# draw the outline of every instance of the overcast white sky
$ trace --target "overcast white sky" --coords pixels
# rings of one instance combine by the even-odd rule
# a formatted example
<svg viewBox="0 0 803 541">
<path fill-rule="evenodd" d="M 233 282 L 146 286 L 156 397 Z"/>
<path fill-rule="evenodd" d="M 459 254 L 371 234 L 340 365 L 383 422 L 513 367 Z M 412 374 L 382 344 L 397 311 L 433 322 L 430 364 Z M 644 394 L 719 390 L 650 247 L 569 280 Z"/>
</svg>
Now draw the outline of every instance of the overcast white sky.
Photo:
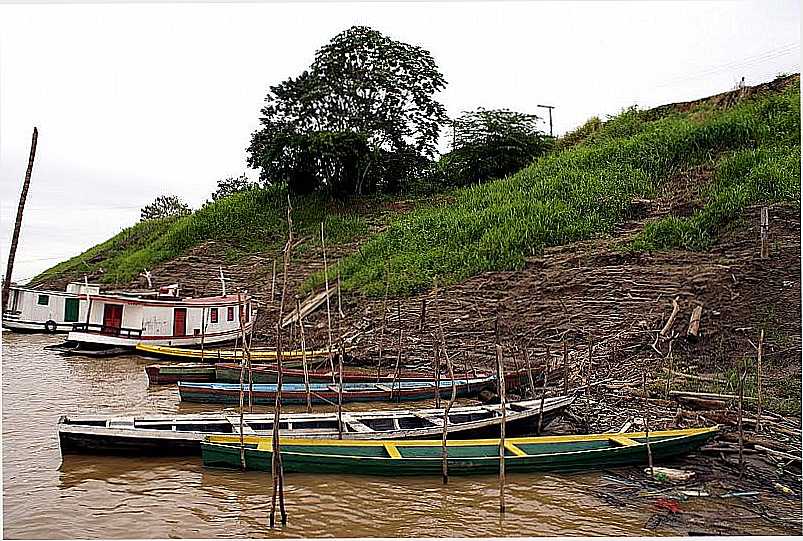
<svg viewBox="0 0 803 541">
<path fill-rule="evenodd" d="M 743 75 L 750 85 L 800 70 L 800 6 L 798 1 L 695 2 L 522 2 L 364 3 L 92 4 L 0 5 L 0 234 L 3 271 L 34 124 L 40 129 L 39 144 L 14 272 L 15 279 L 24 279 L 103 240 L 138 220 L 140 208 L 162 192 L 176 193 L 196 207 L 210 196 L 218 179 L 245 171 L 245 148 L 258 122 L 258 113 L 268 87 L 307 68 L 316 49 L 352 24 L 368 25 L 398 40 L 417 44 L 431 51 L 449 84 L 439 97 L 451 116 L 480 106 L 541 113 L 536 104 L 555 104 L 555 131 L 559 134 L 573 128 L 591 116 L 613 114 L 632 103 L 647 107 L 701 97 L 732 88 Z"/>
</svg>

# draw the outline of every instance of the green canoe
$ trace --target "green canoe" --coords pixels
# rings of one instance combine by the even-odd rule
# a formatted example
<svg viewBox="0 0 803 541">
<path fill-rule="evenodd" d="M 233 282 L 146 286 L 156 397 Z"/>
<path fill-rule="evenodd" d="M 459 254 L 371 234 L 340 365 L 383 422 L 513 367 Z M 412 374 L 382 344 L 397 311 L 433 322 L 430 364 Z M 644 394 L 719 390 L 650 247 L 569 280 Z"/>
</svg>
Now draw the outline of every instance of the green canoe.
<svg viewBox="0 0 803 541">
<path fill-rule="evenodd" d="M 366 474 L 373 475 L 440 475 L 442 466 L 441 442 L 434 440 L 404 440 L 382 441 L 281 439 L 281 454 L 285 472 Z M 648 457 L 645 433 L 631 433 L 509 438 L 505 440 L 505 469 L 510 472 L 577 471 L 647 463 Z M 493 474 L 499 471 L 499 439 L 451 440 L 447 442 L 448 466 L 450 474 Z M 719 429 L 715 427 L 651 432 L 649 436 L 650 450 L 655 461 L 669 458 L 693 451 L 715 436 Z M 208 436 L 202 443 L 203 464 L 210 467 L 240 468 L 240 436 Z M 271 471 L 271 437 L 245 437 L 246 469 Z"/>
</svg>

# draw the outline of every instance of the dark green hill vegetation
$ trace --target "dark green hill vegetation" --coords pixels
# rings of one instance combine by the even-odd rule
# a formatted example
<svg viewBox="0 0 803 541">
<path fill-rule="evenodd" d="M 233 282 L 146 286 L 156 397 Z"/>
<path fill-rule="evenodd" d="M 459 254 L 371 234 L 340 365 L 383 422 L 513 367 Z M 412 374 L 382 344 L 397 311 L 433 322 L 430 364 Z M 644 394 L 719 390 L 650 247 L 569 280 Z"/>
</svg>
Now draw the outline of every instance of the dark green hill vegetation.
<svg viewBox="0 0 803 541">
<path fill-rule="evenodd" d="M 799 81 L 794 81 L 717 107 L 706 101 L 684 108 L 661 107 L 661 114 L 631 108 L 606 122 L 592 121 L 558 142 L 555 150 L 508 177 L 441 193 L 440 197 L 407 213 L 393 215 L 387 228 L 364 242 L 358 251 L 340 262 L 344 288 L 370 295 L 384 294 L 386 279 L 391 293 L 405 294 L 430 288 L 436 275 L 442 283 L 454 283 L 484 271 L 522 268 L 526 257 L 539 254 L 546 247 L 610 234 L 616 225 L 635 216 L 637 200 L 655 197 L 672 178 L 702 164 L 714 171 L 710 182 L 700 186 L 700 203 L 691 215 L 667 217 L 650 223 L 629 243 L 620 247 L 625 251 L 649 251 L 677 248 L 701 250 L 710 246 L 745 206 L 762 202 L 786 201 L 800 203 L 800 146 Z M 177 257 L 210 240 L 227 247 L 227 257 L 234 260 L 241 254 L 279 250 L 286 239 L 286 187 L 253 188 L 220 198 L 189 215 L 141 222 L 83 253 L 48 270 L 33 280 L 38 283 L 87 274 L 105 283 L 127 283 L 144 270 Z M 370 217 L 390 196 L 359 197 L 336 201 L 326 193 L 292 197 L 295 236 L 306 239 L 294 252 L 303 258 L 304 248 L 316 245 L 321 221 L 325 221 L 328 244 L 340 244 L 367 237 Z M 323 282 L 318 274 L 305 283 L 307 289 Z"/>
<path fill-rule="evenodd" d="M 79 276 L 83 273 L 98 276 L 101 283 L 126 282 L 135 278 L 142 270 L 184 254 L 188 250 L 209 240 L 222 242 L 229 246 L 233 255 L 279 249 L 286 239 L 286 189 L 282 187 L 270 187 L 243 191 L 218 200 L 186 216 L 144 221 L 124 230 L 109 240 L 47 270 L 35 278 L 32 282 L 41 282 L 68 275 Z M 328 242 L 336 243 L 345 242 L 368 231 L 368 227 L 363 216 L 347 208 L 344 203 L 330 200 L 321 194 L 293 198 L 293 217 L 296 234 L 316 238 L 321 221 L 325 221 Z"/>
<path fill-rule="evenodd" d="M 708 205 L 691 219 L 670 218 L 649 227 L 629 248 L 652 249 L 679 246 L 694 249 L 704 248 L 716 237 L 716 231 L 746 205 L 764 201 L 799 201 L 800 101 L 799 80 L 777 95 L 761 95 L 724 110 L 700 107 L 685 113 L 669 114 L 654 120 L 632 108 L 592 132 L 579 143 L 542 158 L 508 178 L 453 191 L 451 203 L 421 208 L 393 222 L 388 229 L 363 245 L 360 251 L 340 263 L 345 288 L 371 295 L 382 294 L 387 279 L 391 293 L 406 294 L 431 287 L 436 276 L 448 284 L 484 271 L 521 268 L 527 256 L 540 253 L 544 247 L 609 234 L 615 225 L 631 217 L 634 199 L 653 197 L 663 182 L 684 170 L 705 163 L 718 163 L 717 181 L 711 185 Z M 308 285 L 320 282 L 318 275 Z"/>
</svg>

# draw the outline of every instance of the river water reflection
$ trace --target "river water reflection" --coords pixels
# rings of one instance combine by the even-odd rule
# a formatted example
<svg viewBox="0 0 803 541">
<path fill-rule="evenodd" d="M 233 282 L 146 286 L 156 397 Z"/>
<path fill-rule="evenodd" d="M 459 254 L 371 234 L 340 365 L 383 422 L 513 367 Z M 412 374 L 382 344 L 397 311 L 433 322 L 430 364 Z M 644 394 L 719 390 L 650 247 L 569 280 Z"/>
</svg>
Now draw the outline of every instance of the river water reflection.
<svg viewBox="0 0 803 541">
<path fill-rule="evenodd" d="M 267 518 L 270 508 L 271 477 L 263 473 L 203 469 L 199 458 L 173 459 L 147 459 L 89 456 L 60 456 L 56 425 L 60 415 L 82 413 L 133 414 L 151 412 L 187 412 L 209 410 L 215 406 L 180 404 L 175 386 L 148 387 L 143 367 L 151 361 L 134 356 L 105 359 L 63 357 L 42 347 L 60 341 L 59 337 L 3 333 L 3 533 L 6 538 L 302 537 L 509 536 L 552 535 L 643 535 L 687 533 L 665 528 L 646 530 L 645 525 L 656 510 L 650 505 L 623 508 L 598 497 L 601 473 L 574 475 L 507 475 L 507 514 L 499 518 L 496 476 L 454 478 L 444 487 L 439 478 L 375 478 L 355 476 L 320 476 L 291 474 L 286 477 L 286 500 L 290 523 L 283 529 L 269 530 Z"/>
</svg>

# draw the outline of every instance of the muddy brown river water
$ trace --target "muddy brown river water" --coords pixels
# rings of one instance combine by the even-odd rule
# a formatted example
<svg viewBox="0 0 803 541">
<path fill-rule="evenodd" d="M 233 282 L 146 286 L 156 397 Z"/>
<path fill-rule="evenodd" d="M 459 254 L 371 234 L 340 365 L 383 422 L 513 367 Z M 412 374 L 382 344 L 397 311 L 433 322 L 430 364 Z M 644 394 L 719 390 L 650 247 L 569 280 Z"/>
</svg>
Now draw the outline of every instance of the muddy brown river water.
<svg viewBox="0 0 803 541">
<path fill-rule="evenodd" d="M 97 413 L 120 414 L 187 412 L 218 409 L 214 406 L 180 404 L 176 386 L 148 387 L 143 367 L 153 361 L 134 356 L 105 359 L 63 357 L 42 347 L 63 340 L 59 337 L 2 333 L 3 482 L 3 535 L 7 538 L 331 537 L 622 535 L 687 534 L 686 530 L 655 524 L 656 509 L 652 498 L 625 507 L 600 496 L 599 489 L 605 472 L 573 475 L 521 474 L 507 475 L 507 513 L 501 519 L 498 512 L 498 488 L 496 476 L 452 478 L 445 487 L 439 478 L 384 478 L 288 474 L 285 483 L 289 523 L 284 529 L 268 529 L 271 484 L 269 474 L 205 469 L 198 458 L 174 459 L 144 459 L 100 456 L 61 456 L 56 424 L 60 414 Z M 738 509 L 723 508 L 723 520 L 741 520 Z M 755 532 L 773 533 L 772 525 L 757 524 Z"/>
</svg>

